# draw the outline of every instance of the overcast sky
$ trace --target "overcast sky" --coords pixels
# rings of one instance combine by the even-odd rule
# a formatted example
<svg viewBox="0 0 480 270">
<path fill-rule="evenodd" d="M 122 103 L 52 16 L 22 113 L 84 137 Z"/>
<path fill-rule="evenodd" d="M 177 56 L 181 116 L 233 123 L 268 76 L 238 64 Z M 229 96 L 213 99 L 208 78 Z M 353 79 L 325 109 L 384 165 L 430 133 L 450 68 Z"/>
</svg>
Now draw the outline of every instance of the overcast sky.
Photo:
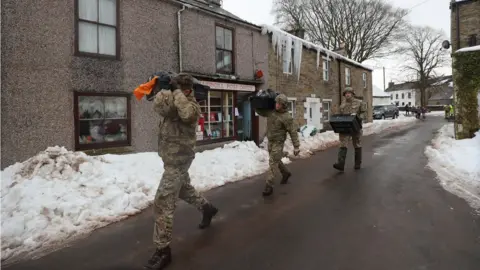
<svg viewBox="0 0 480 270">
<path fill-rule="evenodd" d="M 427 25 L 444 31 L 446 38 L 450 38 L 450 13 L 449 4 L 450 0 L 389 0 L 393 5 L 411 10 L 408 18 L 413 25 Z M 242 18 L 247 21 L 257 24 L 274 24 L 274 17 L 271 13 L 273 0 L 223 0 L 223 7 L 227 10 Z M 397 60 L 388 60 L 383 59 L 374 61 L 367 61 L 365 64 L 376 67 L 373 74 L 373 83 L 383 90 L 383 72 L 382 67 L 386 68 L 386 85 L 390 80 L 397 81 L 401 81 L 405 79 L 405 75 L 400 70 L 401 61 Z M 440 70 L 440 73 L 447 75 L 451 74 L 451 68 L 447 67 Z"/>
</svg>

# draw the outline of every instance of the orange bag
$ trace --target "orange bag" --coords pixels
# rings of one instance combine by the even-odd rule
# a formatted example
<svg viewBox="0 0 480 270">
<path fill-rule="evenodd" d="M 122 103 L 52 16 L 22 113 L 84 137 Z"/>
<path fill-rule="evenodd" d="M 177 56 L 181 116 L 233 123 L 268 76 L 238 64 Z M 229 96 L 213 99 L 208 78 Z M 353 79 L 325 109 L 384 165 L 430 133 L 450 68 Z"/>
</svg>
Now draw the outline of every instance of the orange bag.
<svg viewBox="0 0 480 270">
<path fill-rule="evenodd" d="M 154 87 L 156 83 L 158 77 L 156 75 L 153 79 L 146 83 L 142 84 L 133 91 L 134 94 L 137 99 L 137 100 L 141 100 L 144 96 L 150 94 Z"/>
</svg>

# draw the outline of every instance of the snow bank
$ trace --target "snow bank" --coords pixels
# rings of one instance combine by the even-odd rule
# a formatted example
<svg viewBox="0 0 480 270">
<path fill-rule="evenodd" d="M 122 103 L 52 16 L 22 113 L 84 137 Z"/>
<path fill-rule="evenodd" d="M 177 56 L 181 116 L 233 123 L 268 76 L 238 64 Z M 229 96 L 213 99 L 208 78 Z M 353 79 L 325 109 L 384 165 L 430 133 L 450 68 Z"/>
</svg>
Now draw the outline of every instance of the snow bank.
<svg viewBox="0 0 480 270">
<path fill-rule="evenodd" d="M 436 172 L 442 186 L 448 191 L 464 199 L 475 209 L 480 210 L 480 132 L 476 132 L 476 136 L 472 139 L 454 140 L 454 124 L 445 124 L 439 131 L 438 135 L 432 141 L 432 145 L 425 148 L 425 153 L 429 160 L 428 166 Z"/>
<path fill-rule="evenodd" d="M 142 153 L 127 155 L 108 155 L 97 157 L 91 157 L 79 152 L 72 152 L 60 147 L 51 147 L 25 162 L 15 164 L 2 171 L 1 208 L 2 232 L 2 260 L 18 255 L 59 245 L 65 240 L 90 232 L 95 229 L 137 213 L 148 206 L 152 201 L 163 172 L 163 163 L 156 153 Z M 197 154 L 190 170 L 193 185 L 202 190 L 208 189 L 262 173 L 268 168 L 268 153 L 251 142 L 234 142 L 223 147 Z"/>
<path fill-rule="evenodd" d="M 108 155 L 92 157 L 80 152 L 71 152 L 62 147 L 51 147 L 24 162 L 13 165 L 1 172 L 1 192 L 2 260 L 49 249 L 86 234 L 98 228 L 135 214 L 149 206 L 154 197 L 158 185 L 163 173 L 163 163 L 156 153 L 141 153 L 126 155 Z M 205 190 L 260 174 L 268 169 L 268 154 L 266 150 L 258 147 L 252 142 L 234 142 L 223 147 L 197 154 L 190 170 L 193 185 L 200 190 Z M 316 151 L 325 149 L 338 143 L 338 135 L 330 131 L 310 137 L 301 137 L 301 157 L 308 157 Z M 364 134 L 368 135 L 394 128 L 399 128 L 414 123 L 415 119 L 412 117 L 393 120 L 381 120 L 364 125 Z M 289 139 L 284 148 L 293 157 L 293 147 Z M 291 159 L 283 158 L 284 163 L 289 163 Z"/>
</svg>

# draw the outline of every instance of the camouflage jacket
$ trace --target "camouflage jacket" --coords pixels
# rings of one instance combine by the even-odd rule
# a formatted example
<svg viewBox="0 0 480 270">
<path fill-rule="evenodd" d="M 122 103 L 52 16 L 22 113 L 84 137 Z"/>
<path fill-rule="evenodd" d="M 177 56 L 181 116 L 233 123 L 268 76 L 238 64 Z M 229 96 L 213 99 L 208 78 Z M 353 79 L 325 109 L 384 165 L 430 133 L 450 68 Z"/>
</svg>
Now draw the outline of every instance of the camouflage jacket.
<svg viewBox="0 0 480 270">
<path fill-rule="evenodd" d="M 351 100 L 347 100 L 345 99 L 341 104 L 339 109 L 339 113 L 342 114 L 349 114 L 356 113 L 362 121 L 366 121 L 366 114 L 367 112 L 366 107 L 364 102 L 358 99 L 352 97 L 352 99 Z"/>
<path fill-rule="evenodd" d="M 198 124 L 198 120 L 200 115 L 200 108 L 194 97 L 193 91 L 189 96 L 185 96 L 181 90 L 172 91 L 163 90 L 157 94 L 154 100 L 154 109 L 160 116 L 158 144 L 159 142 L 159 154 L 162 158 L 165 164 L 169 163 L 176 164 L 193 160 L 195 154 L 194 149 L 196 142 L 196 128 Z"/>
<path fill-rule="evenodd" d="M 286 134 L 289 133 L 294 147 L 299 149 L 300 144 L 297 131 L 295 128 L 294 121 L 291 115 L 285 110 L 281 110 L 279 111 L 276 110 L 268 112 L 265 116 L 267 117 L 267 137 L 269 142 L 274 143 L 284 143 L 287 137 Z"/>
</svg>

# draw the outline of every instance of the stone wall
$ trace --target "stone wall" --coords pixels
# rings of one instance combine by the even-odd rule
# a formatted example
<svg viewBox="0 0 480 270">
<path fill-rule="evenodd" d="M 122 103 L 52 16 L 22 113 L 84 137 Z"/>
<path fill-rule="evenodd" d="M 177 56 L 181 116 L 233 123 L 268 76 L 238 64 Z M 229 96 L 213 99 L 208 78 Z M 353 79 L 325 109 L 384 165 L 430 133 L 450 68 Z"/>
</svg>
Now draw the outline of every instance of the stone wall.
<svg viewBox="0 0 480 270">
<path fill-rule="evenodd" d="M 451 8 L 451 35 L 452 51 L 454 52 L 459 49 L 468 46 L 468 36 L 475 34 L 477 35 L 477 44 L 480 44 L 480 0 L 468 0 L 463 2 L 454 4 Z M 457 46 L 457 24 L 456 20 L 457 16 L 457 9 L 458 7 L 460 22 L 459 20 L 460 30 L 460 47 Z"/>
</svg>

